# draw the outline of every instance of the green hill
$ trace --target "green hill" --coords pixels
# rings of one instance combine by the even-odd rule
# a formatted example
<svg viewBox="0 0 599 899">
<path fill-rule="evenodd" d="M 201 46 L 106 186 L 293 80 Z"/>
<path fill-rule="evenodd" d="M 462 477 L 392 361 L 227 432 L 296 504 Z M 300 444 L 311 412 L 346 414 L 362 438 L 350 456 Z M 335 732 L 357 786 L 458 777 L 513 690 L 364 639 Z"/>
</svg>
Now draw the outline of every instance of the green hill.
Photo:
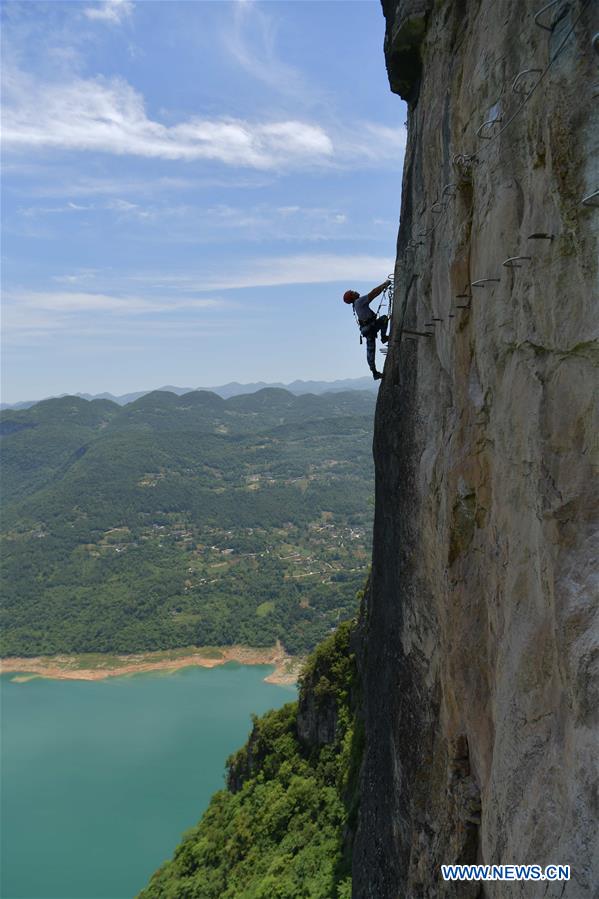
<svg viewBox="0 0 599 899">
<path fill-rule="evenodd" d="M 348 899 L 351 895 L 351 841 L 359 799 L 357 790 L 363 740 L 362 727 L 354 712 L 359 691 L 355 660 L 351 650 L 352 624 L 345 621 L 338 630 L 318 647 L 305 666 L 300 685 L 299 701 L 255 719 L 248 743 L 228 760 L 227 789 L 216 793 L 199 823 L 186 833 L 173 858 L 157 871 L 137 899 L 236 899 L 241 896 L 250 899 Z"/>
<path fill-rule="evenodd" d="M 87 401 L 73 396 L 45 401 L 25 410 L 7 410 L 0 415 L 3 463 L 2 594 L 2 655 L 33 655 L 66 652 L 132 652 L 185 646 L 238 643 L 270 645 L 279 638 L 290 652 L 305 652 L 330 631 L 335 622 L 353 612 L 354 594 L 362 582 L 369 553 L 372 506 L 371 430 L 375 397 L 367 391 L 297 396 L 277 388 L 225 400 L 207 390 L 178 395 L 163 391 L 152 392 L 123 407 L 107 400 Z"/>
</svg>

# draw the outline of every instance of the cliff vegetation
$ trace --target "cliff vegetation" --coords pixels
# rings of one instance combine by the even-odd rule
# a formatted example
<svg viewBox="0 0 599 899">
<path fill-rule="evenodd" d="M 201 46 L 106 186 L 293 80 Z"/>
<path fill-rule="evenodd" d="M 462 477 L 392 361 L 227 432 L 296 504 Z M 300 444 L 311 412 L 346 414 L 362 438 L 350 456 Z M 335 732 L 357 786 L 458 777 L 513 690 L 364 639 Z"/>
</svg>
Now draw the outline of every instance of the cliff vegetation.
<svg viewBox="0 0 599 899">
<path fill-rule="evenodd" d="M 299 700 L 254 720 L 248 743 L 227 761 L 227 788 L 215 795 L 199 824 L 187 833 L 172 859 L 159 869 L 137 899 L 299 899 L 310 895 L 311 899 L 348 899 L 351 895 L 351 860 L 348 836 L 356 813 L 357 797 L 356 787 L 362 749 L 361 729 L 354 716 L 357 694 L 356 663 L 351 648 L 353 622 L 345 622 L 310 655 L 301 677 Z"/>
</svg>

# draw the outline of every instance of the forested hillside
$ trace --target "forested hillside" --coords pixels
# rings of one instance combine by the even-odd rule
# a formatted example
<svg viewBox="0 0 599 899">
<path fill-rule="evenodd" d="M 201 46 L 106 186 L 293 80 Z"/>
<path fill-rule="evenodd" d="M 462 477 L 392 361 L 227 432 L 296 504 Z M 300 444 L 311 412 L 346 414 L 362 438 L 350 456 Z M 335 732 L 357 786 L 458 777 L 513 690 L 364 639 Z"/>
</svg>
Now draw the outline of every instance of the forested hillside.
<svg viewBox="0 0 599 899">
<path fill-rule="evenodd" d="M 301 681 L 299 701 L 256 719 L 247 744 L 228 760 L 228 787 L 215 795 L 198 825 L 190 830 L 176 850 L 173 860 L 162 865 L 138 899 L 297 899 L 348 899 L 351 895 L 351 837 L 358 803 L 357 786 L 362 749 L 362 728 L 354 713 L 358 691 L 355 660 L 351 650 L 352 623 L 346 621 L 315 652 L 307 662 Z"/>
<path fill-rule="evenodd" d="M 361 584 L 368 559 L 372 511 L 371 427 L 375 396 L 366 392 L 295 396 L 284 390 L 267 389 L 225 400 L 210 392 L 192 392 L 182 396 L 157 391 L 123 407 L 106 400 L 87 401 L 73 396 L 45 401 L 25 410 L 8 410 L 0 416 L 4 470 L 2 655 L 33 655 L 66 652 L 125 652 L 199 645 L 242 643 L 267 646 L 279 638 L 290 652 L 308 651 L 341 618 L 353 612 L 355 591 Z"/>
</svg>

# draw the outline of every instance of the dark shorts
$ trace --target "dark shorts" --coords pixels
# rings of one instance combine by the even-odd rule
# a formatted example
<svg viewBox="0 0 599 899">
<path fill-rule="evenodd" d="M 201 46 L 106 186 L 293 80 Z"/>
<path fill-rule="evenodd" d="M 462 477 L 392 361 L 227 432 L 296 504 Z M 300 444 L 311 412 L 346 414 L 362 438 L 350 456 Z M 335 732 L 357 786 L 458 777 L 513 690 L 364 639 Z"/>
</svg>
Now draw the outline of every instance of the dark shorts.
<svg viewBox="0 0 599 899">
<path fill-rule="evenodd" d="M 367 339 L 376 337 L 380 332 L 385 332 L 388 322 L 388 316 L 383 315 L 375 318 L 364 323 L 360 322 L 360 331 L 363 337 Z"/>
</svg>

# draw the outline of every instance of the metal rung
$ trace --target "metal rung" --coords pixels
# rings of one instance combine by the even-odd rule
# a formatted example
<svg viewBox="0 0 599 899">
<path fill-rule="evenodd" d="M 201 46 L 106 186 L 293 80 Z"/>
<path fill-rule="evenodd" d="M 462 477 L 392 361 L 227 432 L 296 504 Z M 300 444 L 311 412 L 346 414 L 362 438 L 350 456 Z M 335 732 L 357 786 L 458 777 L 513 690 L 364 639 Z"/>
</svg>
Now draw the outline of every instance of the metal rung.
<svg viewBox="0 0 599 899">
<path fill-rule="evenodd" d="M 387 347 L 383 347 L 378 349 L 381 354 L 386 356 L 388 352 L 388 348 Z"/>
<path fill-rule="evenodd" d="M 469 309 L 471 308 L 471 304 L 462 305 L 456 304 L 456 308 L 461 309 Z"/>
<path fill-rule="evenodd" d="M 402 329 L 402 335 L 421 337 L 429 337 L 433 335 L 429 332 L 424 332 L 411 330 L 407 329 Z"/>
<path fill-rule="evenodd" d="M 561 0 L 549 0 L 551 1 L 544 6 L 535 14 L 534 19 L 535 24 L 545 30 L 550 32 L 553 30 L 553 26 L 549 26 L 539 21 L 540 17 L 548 10 L 555 6 Z"/>
<path fill-rule="evenodd" d="M 467 298 L 471 298 L 471 294 L 466 293 L 462 293 L 454 296 L 456 297 L 454 298 L 461 298 L 459 299 Z"/>
<path fill-rule="evenodd" d="M 587 206 L 599 206 L 599 190 L 595 190 L 595 191 L 582 199 L 581 204 Z"/>
<path fill-rule="evenodd" d="M 530 240 L 533 239 L 539 239 L 554 240 L 555 235 L 547 233 L 541 232 L 536 232 L 530 235 L 526 238 Z"/>
<path fill-rule="evenodd" d="M 439 317 L 432 317 L 431 321 L 432 320 L 434 322 L 440 322 L 444 321 L 444 319 Z"/>
<path fill-rule="evenodd" d="M 529 69 L 522 70 L 515 78 L 512 84 L 512 91 L 517 94 L 529 93 L 531 91 L 525 91 L 518 89 L 519 87 L 520 80 L 529 74 L 536 73 L 541 74 L 543 70 L 539 68 L 527 68 Z"/>
<path fill-rule="evenodd" d="M 476 132 L 476 136 L 482 139 L 492 139 L 492 135 L 486 135 L 482 134 L 482 130 L 486 127 L 501 123 L 502 119 L 502 116 L 483 122 Z"/>
<path fill-rule="evenodd" d="M 499 283 L 501 278 L 482 278 L 484 279 L 479 279 L 474 282 L 471 282 L 471 287 L 478 286 L 484 286 L 484 284 L 490 282 Z"/>
<path fill-rule="evenodd" d="M 453 166 L 466 165 L 471 164 L 477 160 L 476 154 L 463 154 L 455 154 L 452 159 Z"/>
<path fill-rule="evenodd" d="M 522 267 L 518 264 L 520 260 L 530 261 L 533 258 L 529 256 L 516 256 L 514 257 L 510 257 L 505 260 L 502 264 L 502 266 L 507 267 Z"/>
</svg>

